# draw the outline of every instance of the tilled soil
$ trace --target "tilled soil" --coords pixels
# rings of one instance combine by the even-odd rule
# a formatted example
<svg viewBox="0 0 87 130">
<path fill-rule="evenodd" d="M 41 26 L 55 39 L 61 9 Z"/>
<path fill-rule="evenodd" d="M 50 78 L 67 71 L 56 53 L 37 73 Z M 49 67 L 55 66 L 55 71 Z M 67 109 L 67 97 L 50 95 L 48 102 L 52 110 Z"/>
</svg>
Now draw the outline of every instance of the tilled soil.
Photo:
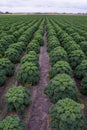
<svg viewBox="0 0 87 130">
<path fill-rule="evenodd" d="M 47 52 L 46 45 L 47 41 L 46 43 L 46 33 L 45 31 L 44 38 L 44 46 L 41 47 L 40 52 L 39 58 L 40 68 L 40 79 L 39 83 L 35 86 L 31 86 L 34 88 L 30 88 L 32 92 L 31 96 L 32 100 L 32 104 L 30 108 L 27 111 L 27 116 L 29 116 L 29 119 L 27 120 L 28 130 L 50 130 L 48 116 L 48 112 L 49 108 L 51 105 L 51 103 L 47 96 L 44 93 L 44 89 L 48 83 L 49 81 L 48 74 L 50 66 L 49 61 L 49 56 Z"/>
</svg>

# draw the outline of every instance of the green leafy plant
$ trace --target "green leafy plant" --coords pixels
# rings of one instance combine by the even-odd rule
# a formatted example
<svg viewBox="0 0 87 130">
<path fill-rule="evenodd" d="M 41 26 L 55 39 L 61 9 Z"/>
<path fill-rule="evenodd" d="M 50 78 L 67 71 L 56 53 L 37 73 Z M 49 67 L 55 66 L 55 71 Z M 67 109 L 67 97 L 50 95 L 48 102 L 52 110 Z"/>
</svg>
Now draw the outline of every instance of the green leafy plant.
<svg viewBox="0 0 87 130">
<path fill-rule="evenodd" d="M 14 72 L 14 64 L 12 63 L 11 62 L 8 58 L 1 58 L 0 61 L 0 71 L 3 70 L 4 70 L 7 76 L 13 76 Z"/>
<path fill-rule="evenodd" d="M 61 39 L 59 39 L 62 45 L 63 47 L 64 45 L 64 44 L 69 42 L 73 40 L 73 38 L 66 33 L 63 33 L 60 38 Z"/>
<path fill-rule="evenodd" d="M 29 51 L 28 54 L 32 55 L 36 57 L 37 57 L 38 61 L 39 59 L 39 58 L 38 54 L 34 51 Z"/>
<path fill-rule="evenodd" d="M 34 63 L 38 68 L 39 66 L 38 57 L 34 55 L 28 54 L 26 54 L 21 60 L 21 62 L 22 64 L 26 62 L 30 62 Z"/>
<path fill-rule="evenodd" d="M 51 65 L 54 65 L 56 62 L 61 60 L 68 61 L 67 53 L 66 52 L 63 48 L 59 46 L 60 47 L 58 47 L 54 49 L 50 52 L 50 61 Z"/>
<path fill-rule="evenodd" d="M 69 55 L 69 61 L 73 69 L 75 69 L 75 67 L 81 63 L 83 59 L 84 61 L 86 58 L 86 57 L 83 51 L 81 50 L 74 50 L 76 51 L 72 51 Z"/>
<path fill-rule="evenodd" d="M 3 49 L 7 49 L 9 45 L 7 41 L 3 38 L 0 40 L 0 44 L 5 48 Z"/>
<path fill-rule="evenodd" d="M 81 84 L 81 93 L 85 95 L 87 95 L 87 73 L 85 77 L 83 77 Z"/>
<path fill-rule="evenodd" d="M 47 38 L 50 39 L 50 37 L 54 36 L 55 37 L 56 37 L 56 33 L 54 29 L 50 28 L 48 32 L 47 33 Z"/>
<path fill-rule="evenodd" d="M 23 51 L 22 44 L 19 43 L 21 42 L 17 43 L 14 43 L 9 46 L 9 48 L 12 48 L 17 50 L 20 55 Z"/>
<path fill-rule="evenodd" d="M 67 50 L 68 54 L 75 50 L 77 50 L 81 49 L 80 46 L 81 45 L 75 44 L 70 44 L 72 45 L 68 46 L 66 50 Z"/>
<path fill-rule="evenodd" d="M 6 35 L 2 38 L 4 38 L 5 41 L 6 39 L 8 46 L 13 42 L 14 44 L 15 40 L 15 37 L 12 35 Z"/>
<path fill-rule="evenodd" d="M 87 41 L 87 32 L 82 30 L 82 34 L 85 38 Z"/>
<path fill-rule="evenodd" d="M 63 47 L 65 42 L 66 43 L 72 41 L 73 39 L 70 35 L 66 34 L 66 35 L 68 35 L 63 38 L 62 39 L 62 45 Z"/>
<path fill-rule="evenodd" d="M 13 87 L 9 88 L 6 94 L 6 100 L 8 111 L 16 110 L 17 112 L 21 114 L 25 112 L 24 111 L 26 107 L 27 106 L 31 104 L 30 96 L 30 92 L 28 90 L 21 86 L 11 86 Z"/>
<path fill-rule="evenodd" d="M 60 74 L 65 73 L 70 75 L 70 76 L 74 75 L 72 74 L 72 70 L 68 62 L 64 61 L 60 61 L 56 62 L 53 66 L 53 68 L 52 66 L 49 72 L 50 79 L 51 78 L 53 78 L 56 74 Z"/>
<path fill-rule="evenodd" d="M 73 35 L 74 40 L 79 44 L 80 42 L 85 41 L 85 38 L 84 37 L 79 35 L 78 33 L 77 35 Z"/>
<path fill-rule="evenodd" d="M 20 66 L 17 76 L 18 81 L 23 84 L 30 84 L 34 85 L 34 84 L 38 83 L 40 77 L 40 73 L 37 66 L 35 66 L 35 64 L 31 62 L 26 62 Z"/>
<path fill-rule="evenodd" d="M 24 52 L 26 49 L 26 45 L 22 42 L 17 42 L 17 43 L 23 50 Z"/>
<path fill-rule="evenodd" d="M 3 56 L 5 51 L 5 49 L 0 43 L 0 58 L 4 57 Z M 1 57 L 1 56 L 2 56 L 3 57 Z"/>
<path fill-rule="evenodd" d="M 81 78 L 85 77 L 85 76 L 87 72 L 87 60 L 83 60 L 76 68 L 75 70 L 75 74 L 77 78 Z"/>
<path fill-rule="evenodd" d="M 44 35 L 44 31 L 43 28 L 45 27 L 42 27 L 44 25 L 41 25 L 41 28 L 39 26 L 39 30 L 36 31 L 34 36 L 39 35 L 43 36 Z"/>
<path fill-rule="evenodd" d="M 59 46 L 60 46 L 60 44 L 58 40 L 53 40 L 47 43 L 47 51 L 49 52 L 53 50 L 55 48 Z"/>
<path fill-rule="evenodd" d="M 73 46 L 73 44 L 76 45 L 76 42 L 72 40 L 73 41 L 68 41 L 68 42 L 63 44 L 64 49 L 67 50 L 69 49 L 67 48 Z"/>
<path fill-rule="evenodd" d="M 27 52 L 31 51 L 35 51 L 37 53 L 41 52 L 40 51 L 40 46 L 37 44 L 32 42 L 28 44 L 27 48 Z"/>
<path fill-rule="evenodd" d="M 87 41 L 83 41 L 79 43 L 81 47 L 81 48 L 86 55 L 87 55 Z"/>
<path fill-rule="evenodd" d="M 47 94 L 50 99 L 53 103 L 55 103 L 60 99 L 67 98 L 65 97 L 71 98 L 77 101 L 78 93 L 78 89 L 77 91 L 76 85 L 74 81 L 69 75 L 65 74 L 59 74 L 57 75 L 51 80 L 50 81 L 45 89 L 45 94 Z"/>
<path fill-rule="evenodd" d="M 68 32 L 70 34 L 72 34 L 74 31 L 74 29 L 70 27 L 68 27 L 65 29 L 67 33 Z"/>
<path fill-rule="evenodd" d="M 59 100 L 55 105 L 51 107 L 49 111 L 50 117 L 51 118 L 50 121 L 51 130 L 82 130 L 86 124 L 86 120 L 84 116 L 83 111 L 82 112 L 81 106 L 80 104 L 76 102 L 71 99 L 65 98 L 66 99 Z"/>
<path fill-rule="evenodd" d="M 1 121 L 0 122 L 0 130 L 27 130 L 24 122 L 20 120 L 18 116 L 16 115 L 12 116 L 8 116 L 4 119 Z"/>
<path fill-rule="evenodd" d="M 41 47 L 42 46 L 44 45 L 43 37 L 39 34 L 34 36 L 36 37 L 34 38 L 38 43 Z"/>
<path fill-rule="evenodd" d="M 6 78 L 7 80 L 6 76 L 5 71 L 1 70 L 0 71 L 0 86 L 3 86 L 6 82 Z"/>
<path fill-rule="evenodd" d="M 54 41 L 57 42 L 58 40 L 58 38 L 56 36 L 52 35 L 47 38 L 47 43 L 50 44 L 50 42 Z"/>
<path fill-rule="evenodd" d="M 8 48 L 5 52 L 5 57 L 9 59 L 9 61 L 10 59 L 13 64 L 14 62 L 14 64 L 19 62 L 20 61 L 20 57 L 19 53 L 16 49 L 10 48 Z"/>
<path fill-rule="evenodd" d="M 28 38 L 24 35 L 20 35 L 22 36 L 18 39 L 18 42 L 23 42 L 27 47 L 28 42 Z"/>
</svg>

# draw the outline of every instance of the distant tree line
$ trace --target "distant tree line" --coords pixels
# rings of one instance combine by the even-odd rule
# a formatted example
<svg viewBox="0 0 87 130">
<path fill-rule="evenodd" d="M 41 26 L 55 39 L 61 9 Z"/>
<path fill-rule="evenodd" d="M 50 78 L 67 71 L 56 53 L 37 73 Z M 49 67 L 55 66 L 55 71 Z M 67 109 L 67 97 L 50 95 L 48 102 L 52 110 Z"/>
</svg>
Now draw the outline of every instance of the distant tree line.
<svg viewBox="0 0 87 130">
<path fill-rule="evenodd" d="M 13 14 L 7 11 L 5 13 L 1 11 L 0 10 L 0 14 Z"/>
</svg>

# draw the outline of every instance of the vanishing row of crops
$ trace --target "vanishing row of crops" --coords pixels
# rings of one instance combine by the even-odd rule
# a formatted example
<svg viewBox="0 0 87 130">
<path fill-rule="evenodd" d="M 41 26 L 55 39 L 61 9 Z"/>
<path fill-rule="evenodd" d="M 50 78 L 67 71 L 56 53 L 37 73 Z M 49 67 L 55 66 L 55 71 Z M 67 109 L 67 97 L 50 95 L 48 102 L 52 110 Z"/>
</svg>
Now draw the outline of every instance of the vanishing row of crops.
<svg viewBox="0 0 87 130">
<path fill-rule="evenodd" d="M 85 47 L 87 46 L 87 40 L 85 36 L 80 36 L 80 34 L 70 27 L 69 26 L 67 23 L 66 27 L 63 23 L 56 19 L 55 21 L 51 15 L 52 19 L 47 19 L 47 38 L 48 44 L 47 46 L 49 54 L 50 60 L 51 68 L 49 72 L 50 81 L 45 89 L 45 94 L 47 94 L 49 98 L 55 105 L 49 110 L 50 120 L 50 125 L 52 130 L 58 130 L 56 129 L 63 130 L 81 130 L 83 129 L 86 122 L 81 106 L 79 103 L 81 103 L 79 98 L 80 94 L 77 88 L 76 81 L 75 83 L 75 78 L 78 78 L 82 80 L 81 87 L 81 93 L 87 95 L 87 86 L 86 82 L 87 78 L 86 76 L 87 72 L 87 63 Z M 83 32 L 86 34 L 86 31 Z"/>
<path fill-rule="evenodd" d="M 14 16 L 10 17 L 10 16 L 6 18 L 3 16 L 6 21 L 4 23 L 6 22 L 6 26 L 4 25 L 2 20 L 1 25 L 4 28 L 1 28 L 0 43 L 0 86 L 1 86 L 5 87 L 7 80 L 13 76 L 14 76 L 15 69 L 17 64 L 20 62 L 20 65 L 17 74 L 16 79 L 18 83 L 18 85 L 13 84 L 15 85 L 9 86 L 9 87 L 5 94 L 4 98 L 7 105 L 7 109 L 8 115 L 12 115 L 11 114 L 14 110 L 16 114 L 20 114 L 19 115 L 24 113 L 26 106 L 29 106 L 32 102 L 30 98 L 30 91 L 23 86 L 28 86 L 37 84 L 39 81 L 40 77 L 39 60 L 40 46 L 41 46 L 45 43 L 43 42 L 44 26 L 44 18 L 39 16 L 35 17 L 31 16 L 23 16 L 23 19 L 20 15 L 20 19 L 17 19 L 20 21 L 16 21 L 18 16 Z M 0 129 L 3 130 L 11 130 L 9 129 L 16 130 L 14 129 L 20 130 L 24 130 L 26 129 L 26 125 L 21 121 L 17 115 L 12 116 L 8 116 L 3 120 L 0 123 Z M 11 26 L 10 24 L 11 21 Z"/>
<path fill-rule="evenodd" d="M 30 98 L 31 94 L 29 90 L 25 87 L 28 86 L 35 85 L 39 82 L 40 78 L 40 69 L 39 60 L 40 46 L 44 46 L 43 38 L 45 25 L 46 25 L 47 39 L 47 50 L 49 54 L 49 62 L 52 68 L 49 68 L 49 72 L 48 77 L 49 75 L 50 80 L 47 86 L 45 87 L 44 92 L 49 98 L 53 105 L 49 110 L 49 117 L 50 125 L 52 130 L 83 130 L 86 124 L 86 119 L 82 110 L 84 106 L 80 100 L 80 94 L 87 95 L 87 26 L 86 24 L 87 20 L 86 16 L 28 16 L 20 16 L 20 19 L 18 18 L 19 16 L 0 16 L 4 20 L 0 20 L 0 86 L 5 87 L 7 80 L 14 75 L 15 69 L 17 64 L 20 63 L 16 78 L 18 85 L 9 86 L 9 87 L 5 94 L 4 98 L 7 105 L 7 115 L 15 110 L 18 115 L 23 114 L 27 106 L 31 105 L 32 102 Z M 14 116 L 8 116 L 0 122 L 0 129 L 3 130 L 11 130 L 9 129 L 16 130 L 27 130 L 26 125 L 21 121 L 17 115 Z M 77 78 L 79 80 L 80 88 L 78 89 L 76 82 Z"/>
</svg>

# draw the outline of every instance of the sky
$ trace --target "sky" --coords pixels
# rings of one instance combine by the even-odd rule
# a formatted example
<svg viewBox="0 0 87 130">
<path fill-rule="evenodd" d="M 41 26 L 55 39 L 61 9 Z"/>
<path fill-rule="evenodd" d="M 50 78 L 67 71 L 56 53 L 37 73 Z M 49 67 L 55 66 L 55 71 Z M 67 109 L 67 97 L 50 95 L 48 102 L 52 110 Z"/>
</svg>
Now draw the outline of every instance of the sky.
<svg viewBox="0 0 87 130">
<path fill-rule="evenodd" d="M 63 12 L 68 13 L 87 13 L 87 0 L 0 0 L 0 11 L 7 12 L 5 11 L 14 12 L 43 12 L 41 13 L 46 12 L 52 12 L 65 13 Z"/>
</svg>

